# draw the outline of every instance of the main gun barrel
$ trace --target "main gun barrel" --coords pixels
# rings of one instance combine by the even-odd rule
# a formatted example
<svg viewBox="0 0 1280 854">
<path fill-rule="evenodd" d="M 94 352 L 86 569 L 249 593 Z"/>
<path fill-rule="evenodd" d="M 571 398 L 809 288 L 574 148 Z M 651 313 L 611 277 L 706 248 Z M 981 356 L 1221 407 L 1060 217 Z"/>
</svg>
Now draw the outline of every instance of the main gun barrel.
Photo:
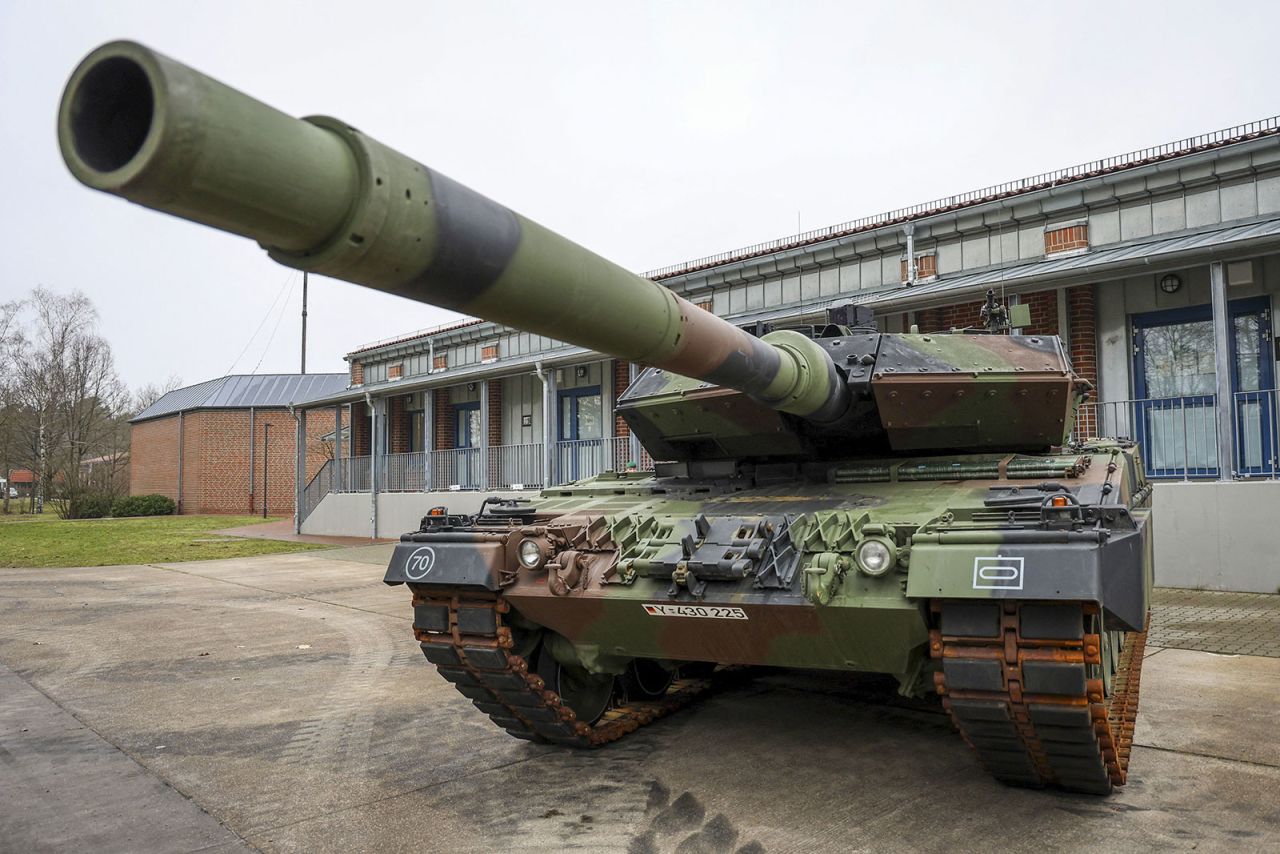
<svg viewBox="0 0 1280 854">
<path fill-rule="evenodd" d="M 620 358 L 735 388 L 785 412 L 823 422 L 838 420 L 850 406 L 848 389 L 822 348 L 798 333 L 780 332 L 756 338 L 646 278 L 638 276 L 333 118 L 318 116 L 296 119 L 140 44 L 121 41 L 100 46 L 79 64 L 66 86 L 58 116 L 58 140 L 68 168 L 80 182 L 130 201 L 258 241 L 277 262 L 551 337 Z"/>
</svg>

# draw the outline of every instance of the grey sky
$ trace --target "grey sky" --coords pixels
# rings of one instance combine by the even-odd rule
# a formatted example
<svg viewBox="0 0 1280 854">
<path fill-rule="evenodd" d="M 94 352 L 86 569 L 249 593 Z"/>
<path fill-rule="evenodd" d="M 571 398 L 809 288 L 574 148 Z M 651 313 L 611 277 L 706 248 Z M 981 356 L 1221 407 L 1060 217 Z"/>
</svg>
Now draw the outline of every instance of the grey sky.
<svg viewBox="0 0 1280 854">
<path fill-rule="evenodd" d="M 65 172 L 54 141 L 54 118 L 62 84 L 84 53 L 112 37 L 137 39 L 292 114 L 330 113 L 638 272 L 776 237 L 815 227 L 1280 113 L 1274 70 L 1280 3 L 877 3 L 631 4 L 359 2 L 0 2 L 0 235 L 0 301 L 37 286 L 84 290 L 97 304 L 124 380 L 132 386 L 177 374 L 190 384 L 226 373 L 276 298 L 294 282 L 290 304 L 268 349 L 273 314 L 235 370 L 296 371 L 300 275 L 273 265 L 253 243 L 174 220 L 82 188 Z M 356 345 L 447 320 L 446 312 L 317 277 L 311 287 L 309 369 L 342 371 L 341 356 Z"/>
</svg>

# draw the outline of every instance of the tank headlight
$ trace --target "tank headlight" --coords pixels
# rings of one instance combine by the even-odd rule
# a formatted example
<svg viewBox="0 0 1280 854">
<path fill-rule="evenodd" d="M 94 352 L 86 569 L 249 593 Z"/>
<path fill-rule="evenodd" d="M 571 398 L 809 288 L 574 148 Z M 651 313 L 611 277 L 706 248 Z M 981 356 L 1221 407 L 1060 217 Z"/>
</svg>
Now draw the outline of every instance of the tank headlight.
<svg viewBox="0 0 1280 854">
<path fill-rule="evenodd" d="M 518 547 L 518 559 L 522 566 L 529 569 L 536 569 L 542 565 L 544 558 L 542 546 L 535 539 L 525 538 L 520 543 Z"/>
<path fill-rule="evenodd" d="M 877 539 L 867 539 L 861 543 L 856 552 L 856 557 L 859 569 L 864 573 L 871 576 L 880 576 L 892 569 L 895 563 L 894 550 L 884 541 Z"/>
</svg>

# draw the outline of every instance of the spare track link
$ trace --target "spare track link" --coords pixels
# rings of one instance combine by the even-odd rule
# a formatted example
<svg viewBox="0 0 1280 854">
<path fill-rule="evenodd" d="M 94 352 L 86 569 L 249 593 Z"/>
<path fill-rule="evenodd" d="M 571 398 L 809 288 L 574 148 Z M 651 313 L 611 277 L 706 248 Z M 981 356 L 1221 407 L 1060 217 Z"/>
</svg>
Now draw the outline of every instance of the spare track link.
<svg viewBox="0 0 1280 854">
<path fill-rule="evenodd" d="M 1096 630 L 1098 607 L 1090 603 L 1029 603 L 982 601 L 934 601 L 930 653 L 943 664 L 935 676 L 935 687 L 958 730 L 991 775 L 1008 784 L 1036 787 L 1052 785 L 1075 791 L 1102 795 L 1125 783 L 1137 710 L 1146 631 L 1125 633 L 1122 650 L 1109 650 L 1118 659 L 1108 698 L 1102 672 L 1103 658 L 1108 652 Z"/>
<path fill-rule="evenodd" d="M 676 678 L 662 699 L 630 702 L 610 707 L 594 725 L 584 722 L 531 670 L 527 659 L 511 651 L 514 645 L 511 629 L 503 624 L 503 615 L 509 612 L 509 604 L 499 596 L 469 592 L 448 595 L 414 593 L 414 633 L 427 659 L 473 704 L 512 736 L 526 740 L 586 748 L 604 745 L 686 705 L 710 686 L 710 679 Z"/>
</svg>

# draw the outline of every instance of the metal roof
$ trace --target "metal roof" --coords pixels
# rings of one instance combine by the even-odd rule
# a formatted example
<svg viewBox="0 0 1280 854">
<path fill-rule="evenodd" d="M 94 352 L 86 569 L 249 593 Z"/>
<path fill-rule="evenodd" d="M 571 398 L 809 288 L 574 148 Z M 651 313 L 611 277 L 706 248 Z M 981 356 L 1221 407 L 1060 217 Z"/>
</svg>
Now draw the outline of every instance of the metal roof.
<svg viewBox="0 0 1280 854">
<path fill-rule="evenodd" d="M 282 408 L 316 398 L 329 396 L 346 388 L 349 380 L 348 374 L 340 373 L 305 374 L 230 375 L 168 392 L 133 418 L 132 423 L 198 409 Z"/>
<path fill-rule="evenodd" d="M 1234 252 L 1256 252 L 1262 246 L 1271 247 L 1280 242 L 1280 218 L 1269 218 L 1236 225 L 1178 233 L 1160 238 L 1145 238 L 1107 248 L 1095 249 L 1003 267 L 992 267 L 962 275 L 946 276 L 933 281 L 911 286 L 902 285 L 843 298 L 879 308 L 887 308 L 897 304 L 909 304 L 915 308 L 933 296 L 954 298 L 957 291 L 977 290 L 999 285 L 1014 287 L 1054 285 L 1081 276 L 1115 278 L 1128 268 L 1152 269 L 1153 264 L 1193 263 L 1208 254 L 1225 261 Z"/>
</svg>

